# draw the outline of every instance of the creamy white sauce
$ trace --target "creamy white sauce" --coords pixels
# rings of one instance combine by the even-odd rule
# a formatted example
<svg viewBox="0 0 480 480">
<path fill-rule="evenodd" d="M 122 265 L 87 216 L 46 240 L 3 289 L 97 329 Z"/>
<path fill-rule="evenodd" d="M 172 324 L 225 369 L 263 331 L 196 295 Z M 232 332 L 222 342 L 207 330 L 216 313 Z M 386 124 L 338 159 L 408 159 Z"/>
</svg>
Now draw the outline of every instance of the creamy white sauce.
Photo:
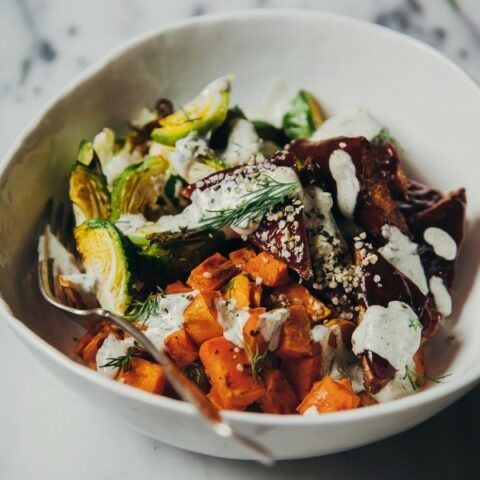
<svg viewBox="0 0 480 480">
<path fill-rule="evenodd" d="M 312 136 L 312 140 L 324 140 L 340 136 L 351 137 L 357 137 L 362 136 L 370 140 L 377 136 L 382 129 L 382 125 L 372 116 L 370 112 L 364 109 L 357 109 L 352 111 L 329 118 L 316 130 Z"/>
<path fill-rule="evenodd" d="M 400 371 L 397 371 L 392 379 L 377 393 L 370 395 L 380 403 L 384 403 L 400 398 L 407 396 L 415 392 L 415 390 L 409 380 L 405 375 L 404 370 Z M 409 367 L 410 371 L 415 372 L 415 368 L 412 363 Z"/>
<path fill-rule="evenodd" d="M 322 415 L 318 410 L 316 406 L 314 405 L 312 405 L 312 406 L 305 410 L 303 414 L 303 416 L 308 416 L 310 417 Z"/>
<path fill-rule="evenodd" d="M 192 131 L 185 137 L 176 141 L 175 148 L 168 156 L 169 161 L 176 172 L 189 183 L 194 182 L 215 171 L 212 167 L 202 164 L 202 166 L 207 168 L 204 170 L 204 175 L 199 177 L 198 173 L 192 177 L 191 170 L 193 165 L 197 164 L 200 157 L 207 157 L 212 155 L 212 152 L 207 143 L 196 131 Z"/>
<path fill-rule="evenodd" d="M 385 359 L 398 371 L 404 373 L 406 366 L 413 364 L 413 357 L 420 345 L 422 326 L 412 309 L 407 304 L 397 301 L 391 301 L 387 308 L 377 305 L 369 307 L 364 314 L 362 322 L 355 330 L 352 337 L 352 350 L 357 356 L 366 351 L 373 352 Z"/>
<path fill-rule="evenodd" d="M 82 295 L 85 294 L 95 294 L 97 287 L 97 279 L 92 275 L 85 273 L 77 273 L 75 274 L 62 275 L 63 278 L 72 284 L 72 286 L 76 291 Z"/>
<path fill-rule="evenodd" d="M 184 313 L 186 309 L 197 295 L 197 291 L 187 293 L 171 294 L 164 295 L 159 298 L 157 311 L 148 318 L 145 323 L 147 327 L 145 334 L 159 350 L 164 348 L 164 340 L 171 334 L 181 329 L 184 323 Z"/>
<path fill-rule="evenodd" d="M 340 212 L 347 218 L 353 218 L 354 211 L 356 206 L 357 198 L 360 188 L 360 184 L 356 174 L 356 169 L 351 157 L 347 152 L 341 149 L 337 149 L 330 155 L 329 162 L 330 171 L 336 183 L 337 191 L 337 201 Z"/>
<path fill-rule="evenodd" d="M 111 333 L 104 341 L 102 345 L 98 350 L 96 356 L 96 361 L 97 371 L 110 378 L 116 378 L 120 368 L 111 366 L 109 367 L 104 366 L 112 359 L 124 356 L 130 348 L 134 346 L 134 339 L 130 337 L 123 340 L 118 339 Z"/>
<path fill-rule="evenodd" d="M 332 362 L 336 349 L 330 346 L 329 341 L 330 337 L 332 333 L 332 329 L 323 325 L 317 325 L 312 328 L 310 332 L 310 336 L 313 342 L 319 343 L 321 348 L 321 355 L 320 376 L 327 375 L 332 365 Z"/>
<path fill-rule="evenodd" d="M 142 214 L 121 214 L 117 221 L 115 223 L 116 228 L 124 235 L 131 235 L 136 233 L 136 232 L 152 222 L 148 222 Z"/>
<path fill-rule="evenodd" d="M 234 125 L 228 139 L 227 147 L 222 155 L 223 159 L 228 166 L 232 166 L 244 164 L 253 159 L 260 150 L 262 145 L 262 141 L 258 136 L 252 123 L 245 119 L 238 119 Z"/>
<path fill-rule="evenodd" d="M 431 245 L 435 253 L 439 256 L 449 261 L 453 261 L 456 257 L 457 251 L 457 245 L 455 241 L 448 233 L 441 229 L 436 227 L 430 227 L 425 230 L 423 236 L 425 241 L 430 245 Z"/>
<path fill-rule="evenodd" d="M 191 197 L 191 203 L 179 215 L 166 215 L 161 217 L 156 224 L 159 231 L 179 231 L 186 228 L 190 229 L 200 226 L 201 222 L 217 215 L 219 210 L 236 209 L 245 201 L 245 195 L 262 188 L 261 183 L 262 175 L 254 177 L 233 177 L 203 190 L 195 189 Z M 301 183 L 293 169 L 286 167 L 276 167 L 263 173 L 277 181 L 286 183 L 295 182 L 297 186 L 294 194 L 300 195 L 302 191 Z M 247 235 L 254 232 L 258 227 L 261 218 L 254 221 L 244 222 L 229 228 L 240 235 Z"/>
<path fill-rule="evenodd" d="M 290 313 L 289 308 L 278 308 L 262 314 L 259 317 L 260 322 L 259 323 L 260 332 L 268 345 L 268 350 L 275 351 L 278 347 L 282 326 L 288 318 Z"/>
<path fill-rule="evenodd" d="M 243 329 L 250 316 L 248 309 L 244 308 L 237 308 L 235 299 L 226 300 L 218 299 L 215 301 L 217 312 L 217 319 L 224 331 L 224 337 L 238 347 L 243 349 Z"/>
<path fill-rule="evenodd" d="M 425 296 L 428 292 L 428 287 L 424 269 L 417 251 L 417 244 L 413 242 L 410 238 L 402 233 L 396 226 L 384 225 L 382 228 L 382 235 L 389 242 L 384 246 L 378 249 L 381 255 L 414 283 L 415 283 Z"/>
<path fill-rule="evenodd" d="M 452 312 L 452 300 L 450 295 L 441 278 L 437 276 L 432 276 L 429 281 L 430 290 L 433 296 L 437 310 L 445 317 L 448 317 Z"/>
<path fill-rule="evenodd" d="M 54 236 L 48 228 L 47 236 L 43 235 L 39 238 L 38 252 L 39 254 L 39 260 L 44 260 L 49 258 L 53 258 L 53 270 L 55 276 L 59 274 L 66 275 L 74 275 L 81 274 L 81 271 L 76 259 L 60 242 L 55 235 Z"/>
<path fill-rule="evenodd" d="M 142 162 L 143 158 L 141 154 L 136 150 L 132 152 L 128 151 L 128 147 L 124 147 L 124 148 L 110 159 L 102 169 L 107 181 L 108 186 L 111 187 L 117 178 L 122 174 L 125 169 L 131 165 L 137 164 Z"/>
</svg>

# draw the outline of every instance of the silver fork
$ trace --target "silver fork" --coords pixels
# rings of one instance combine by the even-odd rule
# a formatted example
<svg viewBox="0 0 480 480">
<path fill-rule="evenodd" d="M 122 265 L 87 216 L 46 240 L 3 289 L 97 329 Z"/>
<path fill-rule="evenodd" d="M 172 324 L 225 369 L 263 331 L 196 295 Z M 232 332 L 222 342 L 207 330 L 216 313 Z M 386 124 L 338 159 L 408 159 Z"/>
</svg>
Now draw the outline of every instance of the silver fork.
<svg viewBox="0 0 480 480">
<path fill-rule="evenodd" d="M 127 320 L 112 312 L 102 308 L 80 309 L 66 304 L 66 296 L 61 294 L 58 284 L 53 272 L 53 260 L 48 249 L 48 232 L 49 228 L 48 224 L 45 231 L 45 239 L 43 243 L 43 251 L 39 251 L 38 274 L 40 291 L 47 302 L 70 315 L 74 319 L 82 319 L 91 324 L 95 323 L 102 319 L 106 319 L 130 334 L 141 347 L 159 364 L 164 368 L 165 374 L 169 382 L 182 399 L 192 404 L 208 427 L 219 436 L 233 441 L 246 450 L 256 460 L 266 465 L 273 465 L 274 457 L 265 447 L 235 431 L 222 417 L 218 411 L 211 403 L 203 392 L 184 375 L 165 351 L 157 349 L 145 335 Z M 52 223 L 60 241 L 65 245 L 68 222 L 57 215 Z M 64 210 L 60 209 L 64 217 Z"/>
</svg>

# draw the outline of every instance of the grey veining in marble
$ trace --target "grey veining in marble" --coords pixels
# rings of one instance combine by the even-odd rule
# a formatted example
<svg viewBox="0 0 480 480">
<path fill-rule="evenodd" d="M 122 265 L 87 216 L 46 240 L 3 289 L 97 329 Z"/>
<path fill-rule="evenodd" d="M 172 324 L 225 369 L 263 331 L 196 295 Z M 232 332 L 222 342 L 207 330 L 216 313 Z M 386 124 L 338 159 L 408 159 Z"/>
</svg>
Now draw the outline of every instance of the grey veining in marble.
<svg viewBox="0 0 480 480">
<path fill-rule="evenodd" d="M 183 452 L 152 441 L 131 432 L 113 420 L 101 416 L 93 406 L 80 402 L 36 362 L 1 321 L 0 324 L 0 479 L 13 480 L 48 479 L 52 480 L 152 478 L 199 479 L 351 479 L 457 479 L 480 479 L 478 460 L 480 425 L 478 412 L 480 389 L 476 389 L 465 398 L 419 427 L 377 444 L 329 457 L 284 463 L 268 471 L 254 464 L 213 459 Z M 478 81 L 480 76 L 480 0 L 124 0 L 0 0 L 0 156 L 5 151 L 25 124 L 50 97 L 86 67 L 121 42 L 143 31 L 190 16 L 247 8 L 293 7 L 321 10 L 343 14 L 369 21 L 406 33 L 435 47 L 463 68 Z"/>
</svg>

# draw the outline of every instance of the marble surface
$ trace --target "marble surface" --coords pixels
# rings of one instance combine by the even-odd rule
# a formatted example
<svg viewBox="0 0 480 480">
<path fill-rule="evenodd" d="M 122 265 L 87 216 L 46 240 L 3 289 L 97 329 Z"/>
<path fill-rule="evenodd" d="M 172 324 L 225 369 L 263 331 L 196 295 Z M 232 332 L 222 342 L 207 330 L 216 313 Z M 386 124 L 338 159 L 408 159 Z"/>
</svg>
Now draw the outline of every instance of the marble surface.
<svg viewBox="0 0 480 480">
<path fill-rule="evenodd" d="M 472 479 L 480 477 L 480 468 L 476 460 L 479 445 L 480 425 L 477 406 L 480 402 L 479 388 L 448 409 L 422 425 L 398 436 L 360 449 L 323 458 L 285 462 L 269 470 L 252 463 L 212 459 L 174 449 L 131 432 L 111 419 L 105 417 L 68 391 L 29 355 L 15 336 L 0 321 L 0 478 L 9 480 L 52 479 L 87 479 L 168 478 L 173 475 L 177 479 L 285 479 L 293 477 L 300 479 L 416 479 Z M 147 0 L 0 0 L 0 155 L 4 153 L 28 120 L 56 91 L 114 46 L 140 32 L 193 15 L 248 8 L 289 7 L 310 8 L 349 15 L 404 32 L 431 44 L 457 63 L 478 81 L 480 77 L 480 2 L 463 0 L 238 0 L 183 0 L 169 1 Z"/>
</svg>

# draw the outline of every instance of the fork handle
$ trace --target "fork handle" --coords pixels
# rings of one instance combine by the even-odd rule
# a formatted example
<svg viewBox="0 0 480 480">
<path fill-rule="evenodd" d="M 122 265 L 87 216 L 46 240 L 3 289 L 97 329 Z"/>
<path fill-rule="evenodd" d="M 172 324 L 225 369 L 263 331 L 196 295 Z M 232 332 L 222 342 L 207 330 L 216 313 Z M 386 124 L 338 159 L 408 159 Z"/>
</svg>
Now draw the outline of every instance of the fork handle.
<svg viewBox="0 0 480 480">
<path fill-rule="evenodd" d="M 182 399 L 194 405 L 202 418 L 209 427 L 217 434 L 225 438 L 231 438 L 242 444 L 257 460 L 267 465 L 273 464 L 274 460 L 273 456 L 267 449 L 255 442 L 235 432 L 227 422 L 222 417 L 219 412 L 208 399 L 204 393 L 184 375 L 164 349 L 159 349 L 151 342 L 149 338 L 133 325 L 122 317 L 104 309 L 95 309 L 95 314 L 108 319 L 128 333 L 152 356 L 154 360 L 164 368 L 166 377 L 172 386 Z"/>
</svg>

